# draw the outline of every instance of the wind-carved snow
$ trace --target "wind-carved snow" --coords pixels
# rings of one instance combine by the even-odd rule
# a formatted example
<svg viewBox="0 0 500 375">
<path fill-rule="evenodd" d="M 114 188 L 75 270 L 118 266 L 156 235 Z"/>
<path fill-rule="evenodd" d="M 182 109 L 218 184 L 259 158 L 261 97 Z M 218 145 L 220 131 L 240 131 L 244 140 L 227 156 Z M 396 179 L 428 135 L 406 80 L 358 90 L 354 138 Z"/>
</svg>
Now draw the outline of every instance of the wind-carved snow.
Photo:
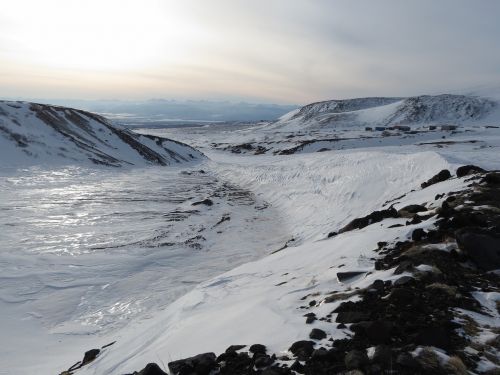
<svg viewBox="0 0 500 375">
<path fill-rule="evenodd" d="M 138 165 L 169 165 L 181 163 L 190 163 L 204 159 L 203 154 L 187 145 L 171 140 L 134 133 L 120 126 L 114 125 L 103 117 L 87 112 L 69 108 L 32 103 L 0 101 L 0 165 L 10 167 L 49 164 L 95 164 L 111 166 Z"/>
<path fill-rule="evenodd" d="M 418 188 L 421 182 L 429 178 L 439 170 L 448 167 L 448 163 L 436 153 L 396 154 L 389 154 L 381 152 L 356 152 L 333 155 L 324 153 L 268 159 L 262 158 L 260 164 L 248 158 L 232 158 L 233 163 L 222 163 L 230 159 L 219 156 L 221 162 L 213 167 L 220 177 L 231 181 L 240 186 L 245 186 L 282 211 L 289 229 L 296 243 L 324 238 L 329 232 L 340 228 L 356 217 L 363 216 L 377 209 L 385 202 L 394 198 L 397 192 Z"/>
</svg>

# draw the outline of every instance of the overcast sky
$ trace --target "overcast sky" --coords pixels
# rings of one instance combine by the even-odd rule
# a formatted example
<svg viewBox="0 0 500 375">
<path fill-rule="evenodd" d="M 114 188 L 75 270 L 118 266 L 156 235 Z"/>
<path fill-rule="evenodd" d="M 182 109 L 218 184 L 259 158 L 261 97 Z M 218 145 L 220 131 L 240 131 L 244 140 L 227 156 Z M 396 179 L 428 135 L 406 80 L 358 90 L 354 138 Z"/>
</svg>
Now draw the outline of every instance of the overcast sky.
<svg viewBox="0 0 500 375">
<path fill-rule="evenodd" d="M 0 0 L 0 97 L 107 99 L 187 98 L 200 99 L 222 99 L 301 104 L 324 99 L 377 95 L 397 96 L 444 92 L 500 83 L 500 0 L 407 0 L 343 0 L 14 0 Z"/>
</svg>

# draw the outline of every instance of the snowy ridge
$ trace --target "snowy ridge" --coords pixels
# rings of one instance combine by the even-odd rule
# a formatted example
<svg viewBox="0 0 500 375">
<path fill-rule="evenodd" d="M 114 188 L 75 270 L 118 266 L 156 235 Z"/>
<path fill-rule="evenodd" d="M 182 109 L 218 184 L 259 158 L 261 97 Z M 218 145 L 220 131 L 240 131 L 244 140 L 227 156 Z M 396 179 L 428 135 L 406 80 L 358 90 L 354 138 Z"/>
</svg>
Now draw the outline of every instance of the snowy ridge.
<svg viewBox="0 0 500 375">
<path fill-rule="evenodd" d="M 137 165 L 167 165 L 191 162 L 205 158 L 202 153 L 180 142 L 147 135 L 139 135 L 119 126 L 112 124 L 103 117 L 84 111 L 63 107 L 24 102 L 14 102 L 0 101 L 0 162 L 2 166 L 45 164 L 94 164 L 112 166 Z"/>
<path fill-rule="evenodd" d="M 313 127 L 344 127 L 369 125 L 370 126 L 386 126 L 402 124 L 408 125 L 417 124 L 468 124 L 484 120 L 488 120 L 488 116 L 498 108 L 498 103 L 494 100 L 477 96 L 465 95 L 445 94 L 441 95 L 424 95 L 406 98 L 363 98 L 340 100 L 334 100 L 309 104 L 296 111 L 290 112 L 269 127 L 278 130 L 288 130 Z"/>
</svg>

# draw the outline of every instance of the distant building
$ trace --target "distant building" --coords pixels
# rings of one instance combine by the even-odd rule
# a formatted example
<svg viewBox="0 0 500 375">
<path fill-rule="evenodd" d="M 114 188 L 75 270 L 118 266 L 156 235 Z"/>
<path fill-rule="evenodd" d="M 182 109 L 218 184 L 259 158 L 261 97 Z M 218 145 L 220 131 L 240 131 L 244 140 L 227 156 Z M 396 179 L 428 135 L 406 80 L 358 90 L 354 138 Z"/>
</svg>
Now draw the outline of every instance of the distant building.
<svg viewBox="0 0 500 375">
<path fill-rule="evenodd" d="M 436 126 L 432 125 L 430 127 L 429 125 L 429 130 L 436 130 Z"/>
<path fill-rule="evenodd" d="M 449 131 L 456 130 L 457 126 L 453 125 L 442 125 L 441 128 L 441 130 L 445 131 Z"/>
<path fill-rule="evenodd" d="M 384 131 L 387 129 L 384 127 L 375 127 L 375 130 L 378 131 Z"/>
<path fill-rule="evenodd" d="M 365 127 L 365 131 L 373 131 L 373 128 L 371 127 Z"/>
<path fill-rule="evenodd" d="M 411 127 L 409 126 L 401 125 L 397 125 L 395 126 L 394 127 L 394 128 L 402 131 L 410 131 L 411 129 Z"/>
</svg>

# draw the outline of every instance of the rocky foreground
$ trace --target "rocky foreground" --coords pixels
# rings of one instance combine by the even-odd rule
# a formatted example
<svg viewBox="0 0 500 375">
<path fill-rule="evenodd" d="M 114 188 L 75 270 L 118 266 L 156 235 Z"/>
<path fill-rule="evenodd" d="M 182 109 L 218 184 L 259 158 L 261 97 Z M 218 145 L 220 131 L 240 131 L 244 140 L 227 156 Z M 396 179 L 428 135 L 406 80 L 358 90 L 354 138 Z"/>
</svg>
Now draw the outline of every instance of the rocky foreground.
<svg viewBox="0 0 500 375">
<path fill-rule="evenodd" d="M 297 303 L 297 309 L 304 311 L 304 324 L 311 325 L 310 336 L 291 344 L 286 353 L 270 353 L 264 344 L 241 345 L 235 342 L 223 354 L 207 353 L 168 363 L 168 370 L 171 375 L 248 374 L 274 375 L 287 374 L 463 374 L 500 374 L 500 304 L 498 298 L 485 298 L 499 293 L 500 245 L 500 172 L 487 172 L 475 166 L 464 166 L 457 169 L 457 177 L 466 178 L 466 189 L 435 197 L 435 201 L 444 199 L 440 207 L 431 210 L 425 205 L 412 204 L 397 210 L 391 206 L 354 220 L 344 227 L 330 233 L 330 237 L 343 232 L 359 229 L 392 218 L 406 218 L 406 225 L 412 225 L 434 219 L 432 229 L 415 228 L 409 240 L 390 242 L 379 242 L 373 273 L 388 271 L 400 276 L 393 281 L 378 279 L 368 287 L 323 294 L 304 295 Z M 61 374 L 68 375 L 97 358 L 102 349 L 93 349 L 85 354 L 85 359 Z M 152 363 L 134 374 L 145 375 L 167 374 L 158 364 Z M 422 184 L 422 189 L 450 178 L 451 173 L 446 169 Z M 339 281 L 362 276 L 359 272 L 347 270 L 336 274 Z M 335 302 L 337 307 L 325 315 L 318 314 L 317 307 Z M 318 320 L 331 323 L 331 331 L 313 327 Z M 333 339 L 331 333 L 337 330 L 349 332 L 346 339 Z"/>
</svg>

